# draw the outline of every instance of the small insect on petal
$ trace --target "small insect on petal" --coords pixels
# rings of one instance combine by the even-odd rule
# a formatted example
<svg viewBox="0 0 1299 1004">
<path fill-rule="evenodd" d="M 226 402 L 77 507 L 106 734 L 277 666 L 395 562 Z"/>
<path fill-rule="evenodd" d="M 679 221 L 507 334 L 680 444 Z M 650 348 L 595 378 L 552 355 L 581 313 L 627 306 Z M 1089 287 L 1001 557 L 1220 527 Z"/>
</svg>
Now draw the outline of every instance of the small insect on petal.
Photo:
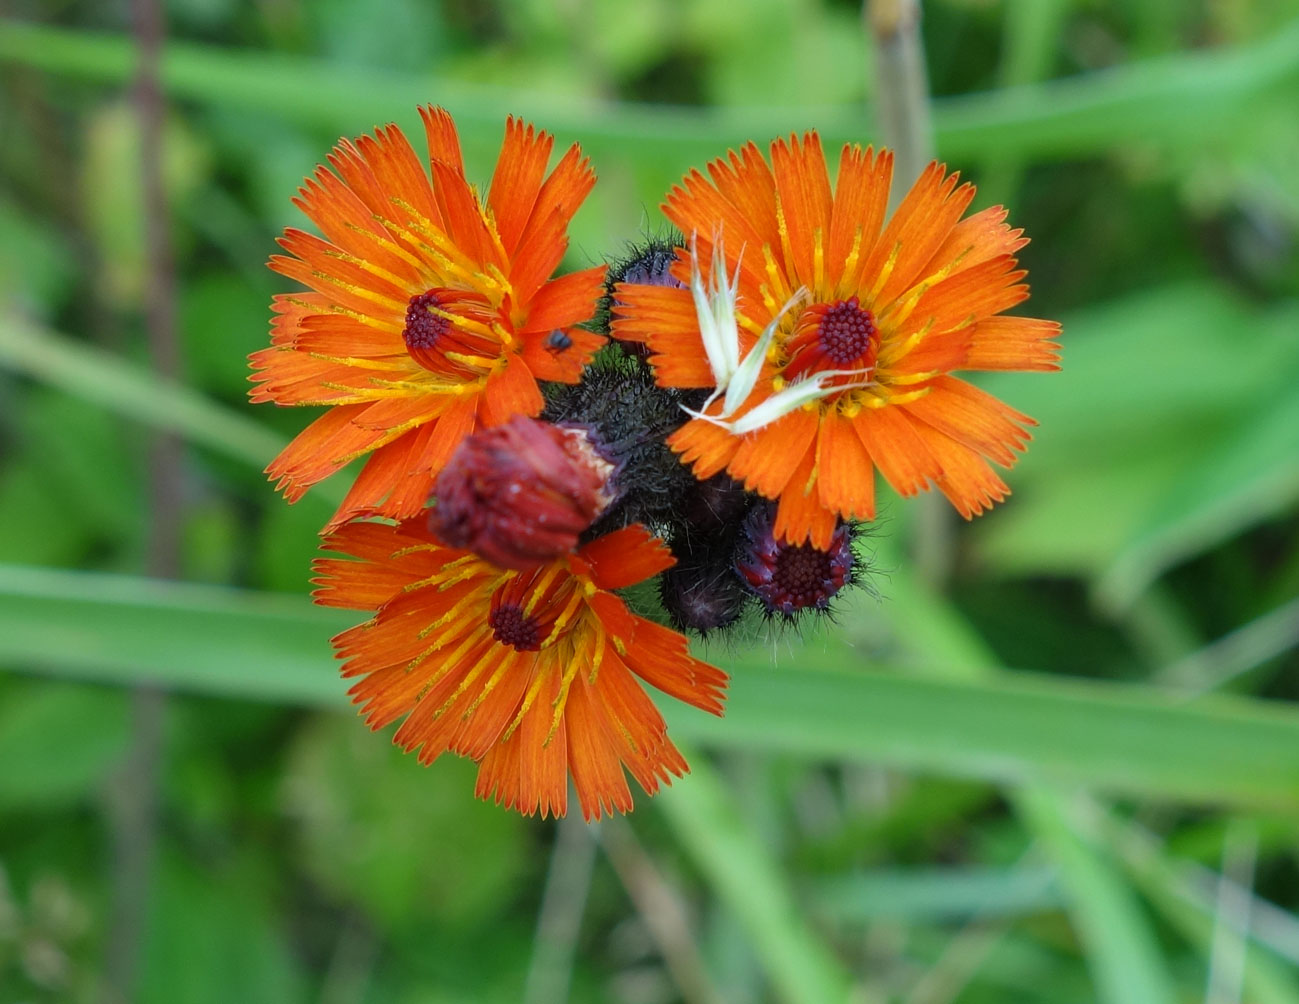
<svg viewBox="0 0 1299 1004">
<path fill-rule="evenodd" d="M 571 348 L 573 344 L 572 338 L 561 329 L 554 329 L 547 337 L 545 341 L 545 349 L 552 354 L 557 355 Z"/>
</svg>

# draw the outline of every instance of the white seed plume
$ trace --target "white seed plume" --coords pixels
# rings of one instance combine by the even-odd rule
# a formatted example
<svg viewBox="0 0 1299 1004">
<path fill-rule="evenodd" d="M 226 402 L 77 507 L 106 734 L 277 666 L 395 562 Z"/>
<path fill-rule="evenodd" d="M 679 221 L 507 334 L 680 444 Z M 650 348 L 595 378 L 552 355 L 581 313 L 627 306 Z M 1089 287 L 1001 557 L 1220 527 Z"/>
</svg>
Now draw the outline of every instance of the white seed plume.
<svg viewBox="0 0 1299 1004">
<path fill-rule="evenodd" d="M 696 233 L 691 236 L 691 288 L 704 350 L 715 379 L 715 389 L 698 412 L 682 406 L 687 413 L 740 435 L 760 429 L 808 403 L 845 390 L 870 386 L 871 369 L 822 371 L 805 377 L 785 387 L 734 422 L 729 420 L 744 404 L 753 392 L 772 341 L 784 316 L 807 296 L 807 287 L 800 287 L 786 302 L 766 327 L 750 351 L 740 361 L 737 307 L 740 259 L 729 282 L 726 276 L 723 242 L 719 233 L 715 236 L 709 282 L 705 285 L 700 269 Z M 724 400 L 718 414 L 706 414 L 707 408 L 720 397 Z M 846 384 L 832 385 L 831 381 L 841 377 L 857 378 Z"/>
</svg>

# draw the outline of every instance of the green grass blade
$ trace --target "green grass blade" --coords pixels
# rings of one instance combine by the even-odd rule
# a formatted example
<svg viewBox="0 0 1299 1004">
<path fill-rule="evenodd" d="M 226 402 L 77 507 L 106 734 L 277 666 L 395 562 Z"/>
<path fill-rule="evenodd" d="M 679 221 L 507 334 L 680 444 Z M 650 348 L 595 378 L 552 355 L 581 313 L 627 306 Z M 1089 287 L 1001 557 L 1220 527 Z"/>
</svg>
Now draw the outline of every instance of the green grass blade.
<svg viewBox="0 0 1299 1004">
<path fill-rule="evenodd" d="M 1197 947 L 1206 959 L 1211 953 L 1214 934 L 1214 902 L 1204 900 L 1178 865 L 1161 854 L 1158 842 L 1122 825 L 1110 814 L 1103 823 L 1128 872 L 1152 904 L 1181 935 Z M 1299 980 L 1292 960 L 1281 959 L 1260 940 L 1258 930 L 1247 932 L 1255 941 L 1247 957 L 1244 979 L 1249 1000 L 1264 1004 L 1299 1004 Z"/>
<path fill-rule="evenodd" d="M 656 795 L 655 804 L 671 825 L 675 835 L 747 935 L 779 998 L 789 1004 L 837 1004 L 849 1000 L 850 979 L 837 960 L 807 927 L 780 870 L 751 827 L 746 826 L 719 776 L 704 759 L 687 751 L 692 773 Z"/>
<path fill-rule="evenodd" d="M 130 577 L 0 565 L 0 663 L 115 684 L 152 683 L 184 691 L 338 707 L 344 698 L 327 639 L 357 620 L 354 616 L 313 606 L 301 596 L 249 593 L 221 587 L 198 586 Z"/>
<path fill-rule="evenodd" d="M 1043 786 L 1021 792 L 1016 801 L 1026 821 L 1032 824 L 1039 840 L 1060 869 L 1060 882 L 1072 903 L 1071 913 L 1095 979 L 1099 1004 L 1172 1004 L 1178 998 L 1153 931 L 1132 888 L 1123 879 L 1111 858 L 1082 834 L 1073 805 L 1064 794 Z"/>
<path fill-rule="evenodd" d="M 1153 516 L 1136 529 L 1095 587 L 1098 600 L 1111 610 L 1125 608 L 1168 567 L 1211 548 L 1256 523 L 1291 507 L 1299 497 L 1299 395 L 1290 387 L 1244 422 L 1235 436 L 1206 455 L 1151 511 Z"/>
<path fill-rule="evenodd" d="M 145 424 L 181 434 L 194 443 L 215 449 L 233 458 L 261 468 L 284 447 L 284 440 L 273 432 L 182 385 L 160 379 L 146 369 L 116 355 L 41 328 L 12 316 L 0 316 L 0 368 L 18 372 Z"/>
<path fill-rule="evenodd" d="M 811 892 L 818 912 L 838 924 L 862 925 L 882 920 L 918 924 L 949 923 L 971 919 L 1012 918 L 1028 914 L 1062 909 L 1063 901 L 1054 867 L 1036 865 L 1013 868 L 951 867 L 880 870 L 838 876 L 818 882 Z"/>
<path fill-rule="evenodd" d="M 727 715 L 719 720 L 682 707 L 666 707 L 675 736 L 712 747 L 789 753 L 812 758 L 862 761 L 1008 783 L 1042 780 L 1205 803 L 1222 802 L 1277 807 L 1299 806 L 1299 710 L 1258 700 L 1212 696 L 1189 703 L 1138 687 L 1002 673 L 983 680 L 948 680 L 837 668 L 851 655 L 808 646 L 786 667 L 771 667 L 767 653 L 757 653 L 730 663 L 735 672 Z M 343 704 L 343 691 L 326 640 L 361 617 L 314 607 L 303 597 L 258 594 L 121 577 L 0 565 L 0 660 L 10 666 L 123 683 L 149 682 L 181 689 L 276 700 Z"/>
<path fill-rule="evenodd" d="M 810 109 L 732 108 L 719 111 L 529 96 L 430 76 L 345 68 L 295 57 L 172 43 L 162 64 L 164 83 L 172 96 L 287 117 L 305 124 L 355 132 L 387 118 L 409 119 L 413 105 L 433 99 L 448 106 L 470 131 L 489 129 L 494 141 L 506 113 L 521 113 L 596 150 L 661 155 L 671 147 L 676 157 L 716 156 L 724 146 L 816 125 L 830 144 L 870 137 L 862 110 L 857 106 Z M 945 156 L 958 161 L 985 156 L 1059 157 L 1098 153 L 1132 141 L 1200 142 L 1237 126 L 1240 110 L 1261 93 L 1299 77 L 1299 22 L 1261 42 L 1232 49 L 1174 55 L 1065 80 L 933 102 L 938 146 Z M 76 78 L 121 85 L 136 72 L 131 42 L 128 37 L 9 22 L 0 25 L 0 60 Z"/>
<path fill-rule="evenodd" d="M 161 380 L 147 369 L 124 358 L 17 318 L 0 315 L 0 368 L 22 374 L 135 421 L 176 434 L 197 445 L 203 446 L 261 469 L 285 446 L 285 439 L 266 427 L 182 384 Z M 308 495 L 333 506 L 342 498 L 341 486 L 326 484 L 315 487 Z"/>
<path fill-rule="evenodd" d="M 1089 947 L 1088 958 L 1098 993 L 1107 1004 L 1160 1004 L 1173 1001 L 1171 978 L 1145 916 L 1133 903 L 1131 889 L 1103 847 L 1085 841 L 1067 825 L 1072 806 L 1056 788 L 1048 784 L 1032 784 L 1012 793 L 1011 801 L 1026 828 L 1041 842 L 1059 873 L 1059 881 L 1072 922 Z M 901 597 L 891 606 L 898 638 L 916 654 L 953 667 L 963 681 L 991 684 L 999 678 L 995 656 L 957 611 L 901 568 L 890 579 L 890 590 Z M 1122 727 L 1116 731 L 1093 732 L 1082 742 L 1094 752 L 1122 745 Z M 1129 752 L 1139 762 L 1160 740 L 1143 730 L 1128 735 L 1146 750 Z M 1042 757 L 1060 751 L 1056 736 L 1044 734 L 1031 744 Z M 1291 781 L 1281 781 L 1280 799 L 1293 805 L 1299 788 Z M 887 543 L 880 558 L 897 567 L 896 555 L 889 561 Z M 1130 687 L 1118 687 L 1118 692 L 1130 698 L 1136 692 Z M 1218 755 L 1230 759 L 1236 751 L 1223 749 Z M 1064 728 L 1069 717 L 1067 711 L 1056 723 Z M 1005 725 L 1015 731 L 1026 719 Z M 1072 707 L 1074 702 L 1066 698 L 1063 706 Z"/>
</svg>

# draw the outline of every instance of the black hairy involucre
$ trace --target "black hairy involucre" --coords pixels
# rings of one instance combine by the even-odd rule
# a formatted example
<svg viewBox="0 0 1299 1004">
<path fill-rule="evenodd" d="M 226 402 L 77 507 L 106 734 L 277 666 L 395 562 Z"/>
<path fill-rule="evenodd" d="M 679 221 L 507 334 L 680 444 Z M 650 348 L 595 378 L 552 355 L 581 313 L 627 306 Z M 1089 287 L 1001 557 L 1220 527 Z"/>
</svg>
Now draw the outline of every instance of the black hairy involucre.
<svg viewBox="0 0 1299 1004">
<path fill-rule="evenodd" d="M 643 346 L 610 340 L 576 385 L 547 384 L 543 420 L 586 428 L 600 452 L 616 466 L 612 478 L 615 500 L 583 536 L 586 541 L 633 523 L 644 524 L 668 543 L 677 562 L 658 579 L 658 595 L 665 615 L 675 629 L 713 637 L 742 632 L 745 624 L 767 623 L 793 627 L 811 617 L 833 616 L 833 605 L 786 612 L 769 610 L 739 574 L 736 565 L 745 544 L 745 517 L 758 506 L 772 505 L 722 473 L 701 482 L 665 442 L 689 417 L 684 408 L 699 409 L 708 391 L 664 388 L 656 384 Z M 667 273 L 683 238 L 676 232 L 631 248 L 625 257 L 611 264 L 604 297 L 590 328 L 608 335 L 614 304 L 614 288 L 619 281 L 677 284 Z M 841 591 L 861 581 L 865 570 L 859 553 Z M 860 528 L 853 525 L 848 532 L 855 540 Z"/>
</svg>

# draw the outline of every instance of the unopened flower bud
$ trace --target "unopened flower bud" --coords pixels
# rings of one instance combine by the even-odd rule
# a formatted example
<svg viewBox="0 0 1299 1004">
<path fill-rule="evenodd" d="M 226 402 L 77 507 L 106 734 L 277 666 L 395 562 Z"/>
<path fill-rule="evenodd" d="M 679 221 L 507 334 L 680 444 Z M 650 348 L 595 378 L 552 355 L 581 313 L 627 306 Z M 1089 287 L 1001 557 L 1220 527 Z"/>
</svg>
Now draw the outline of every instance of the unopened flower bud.
<svg viewBox="0 0 1299 1004">
<path fill-rule="evenodd" d="M 435 504 L 429 515 L 429 528 L 447 545 L 470 550 L 499 567 L 524 570 L 576 548 L 580 535 L 610 506 L 615 494 L 610 482 L 616 468 L 597 448 L 588 429 L 560 426 L 520 415 L 499 426 L 479 431 L 465 439 L 436 480 L 434 491 Z"/>
<path fill-rule="evenodd" d="M 679 234 L 674 233 L 668 237 L 651 238 L 633 247 L 623 259 L 611 262 L 606 278 L 606 295 L 602 300 L 598 316 L 602 324 L 601 330 L 608 332 L 612 313 L 622 305 L 617 299 L 616 290 L 618 284 L 623 282 L 646 285 L 684 288 L 684 284 L 671 274 L 671 268 L 676 259 L 676 250 L 682 240 Z M 640 341 L 623 339 L 618 342 L 623 351 L 644 361 L 648 361 L 648 348 Z"/>
<path fill-rule="evenodd" d="M 723 533 L 676 541 L 672 549 L 678 563 L 665 571 L 660 579 L 660 599 L 673 626 L 679 630 L 693 630 L 703 635 L 730 627 L 737 622 L 750 598 L 733 569 L 734 533 Z"/>
<path fill-rule="evenodd" d="M 824 610 L 843 587 L 852 582 L 854 561 L 851 527 L 842 522 L 836 527 L 828 550 L 821 550 L 808 543 L 792 545 L 774 538 L 771 505 L 757 505 L 750 513 L 746 520 L 735 568 L 750 589 L 764 604 L 768 613 L 791 617 L 805 609 Z"/>
</svg>

